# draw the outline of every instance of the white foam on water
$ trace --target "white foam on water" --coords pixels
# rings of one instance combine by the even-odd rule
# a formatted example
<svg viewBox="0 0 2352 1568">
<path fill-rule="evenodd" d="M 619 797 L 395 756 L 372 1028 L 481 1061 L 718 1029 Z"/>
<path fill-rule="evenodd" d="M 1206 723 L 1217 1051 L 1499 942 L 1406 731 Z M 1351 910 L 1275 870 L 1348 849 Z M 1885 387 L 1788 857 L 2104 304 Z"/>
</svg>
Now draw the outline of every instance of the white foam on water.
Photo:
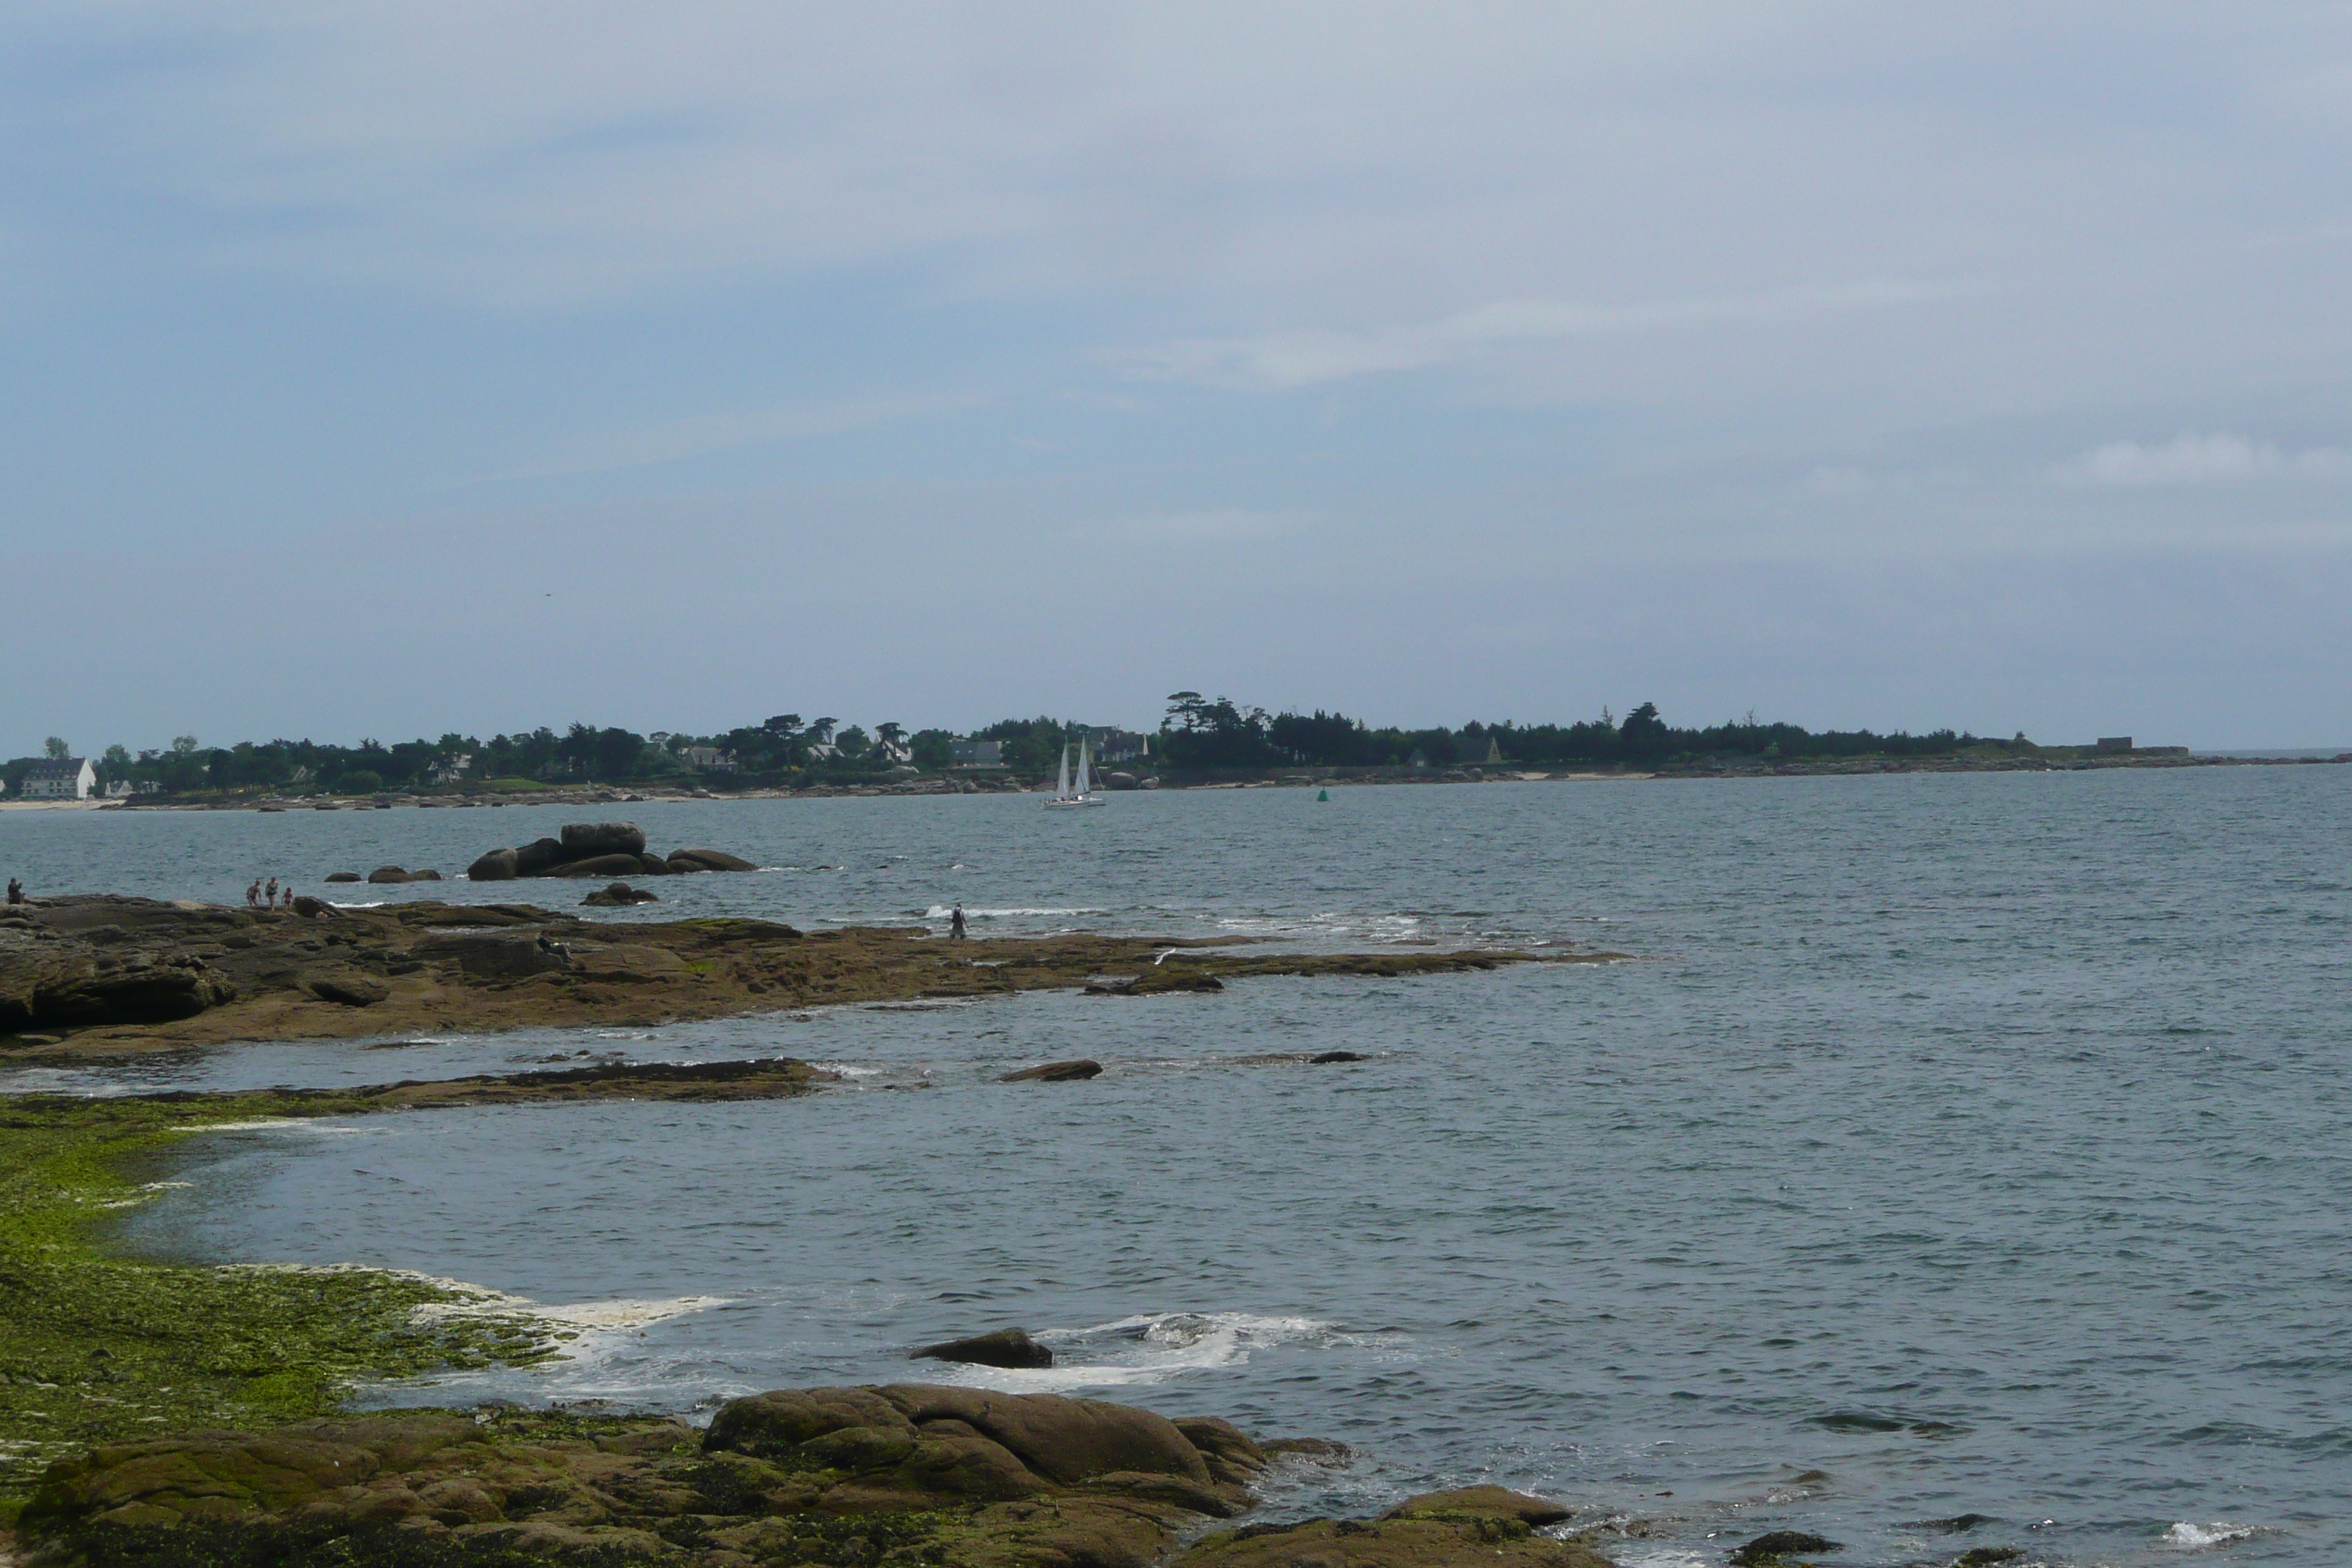
<svg viewBox="0 0 2352 1568">
<path fill-rule="evenodd" d="M 1617 1554 L 1614 1560 L 1622 1564 L 1622 1568 L 1712 1568 L 1710 1560 L 1695 1552 L 1679 1549 L 1653 1549 L 1634 1554 L 1629 1554 L 1622 1546 L 1615 1547 Z"/>
<path fill-rule="evenodd" d="M 2201 1524 L 2192 1521 L 2179 1521 L 2171 1525 L 2160 1539 L 2165 1545 L 2189 1551 L 2202 1550 L 2251 1538 L 2262 1532 L 2261 1527 L 2238 1525 L 2220 1521 Z"/>
<path fill-rule="evenodd" d="M 1041 1331 L 1034 1338 L 1054 1350 L 1058 1365 L 1035 1370 L 954 1365 L 938 1374 L 939 1382 L 1017 1393 L 1060 1392 L 1073 1388 L 1131 1386 L 1163 1383 L 1179 1376 L 1245 1364 L 1255 1352 L 1302 1342 L 1326 1343 L 1372 1342 L 1372 1337 L 1343 1334 L 1328 1322 L 1307 1317 L 1280 1317 L 1235 1312 L 1203 1313 L 1176 1312 L 1138 1315 L 1082 1328 Z"/>
<path fill-rule="evenodd" d="M 186 1132 L 207 1132 L 235 1131 L 297 1131 L 321 1134 L 353 1135 L 360 1131 L 357 1128 L 306 1119 L 289 1118 L 263 1118 L 251 1120 L 176 1125 L 169 1131 Z"/>
<path fill-rule="evenodd" d="M 668 1299 L 624 1298 L 567 1304 L 550 1304 L 454 1280 L 434 1279 L 430 1282 L 466 1292 L 465 1300 L 422 1304 L 413 1310 L 412 1319 L 420 1325 L 457 1320 L 522 1317 L 586 1332 L 606 1332 L 634 1330 L 729 1302 L 730 1297 L 690 1296 Z"/>
</svg>

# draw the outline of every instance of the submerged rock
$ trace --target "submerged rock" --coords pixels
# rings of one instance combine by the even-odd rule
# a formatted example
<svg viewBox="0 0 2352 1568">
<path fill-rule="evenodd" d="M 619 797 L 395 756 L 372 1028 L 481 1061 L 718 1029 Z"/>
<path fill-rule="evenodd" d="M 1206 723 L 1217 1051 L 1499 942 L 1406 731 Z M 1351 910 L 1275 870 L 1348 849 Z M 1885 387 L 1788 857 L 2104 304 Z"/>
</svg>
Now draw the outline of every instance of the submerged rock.
<svg viewBox="0 0 2352 1568">
<path fill-rule="evenodd" d="M 347 871 L 340 871 L 329 874 L 324 879 L 328 883 L 342 884 L 362 882 L 362 879 L 359 873 Z"/>
<path fill-rule="evenodd" d="M 704 871 L 751 871 L 758 868 L 754 863 L 719 850 L 697 847 L 674 850 L 667 858 L 671 865 L 683 870 Z"/>
<path fill-rule="evenodd" d="M 625 883 L 616 881 L 603 889 L 591 892 L 582 901 L 583 907 L 628 907 L 658 900 L 658 896 L 649 891 L 632 888 Z"/>
<path fill-rule="evenodd" d="M 1363 1054 L 1342 1049 L 1328 1051 L 1318 1054 L 1309 1058 L 1309 1065 L 1325 1065 L 1358 1062 L 1369 1059 Z"/>
<path fill-rule="evenodd" d="M 924 1346 L 910 1352 L 910 1359 L 929 1359 L 1011 1369 L 1045 1369 L 1055 1364 L 1052 1349 L 1038 1343 L 1021 1329 L 1008 1329 L 971 1337 Z"/>
<path fill-rule="evenodd" d="M 1734 1551 L 1727 1560 L 1732 1568 L 1770 1568 L 1792 1554 L 1841 1551 L 1841 1544 L 1813 1533 L 1795 1531 L 1776 1531 L 1757 1537 Z"/>
<path fill-rule="evenodd" d="M 1103 1069 L 1100 1063 L 1089 1058 L 1045 1064 L 1002 1075 L 997 1081 L 1008 1083 L 1029 1081 L 1059 1082 L 1090 1079 L 1099 1075 Z"/>
</svg>

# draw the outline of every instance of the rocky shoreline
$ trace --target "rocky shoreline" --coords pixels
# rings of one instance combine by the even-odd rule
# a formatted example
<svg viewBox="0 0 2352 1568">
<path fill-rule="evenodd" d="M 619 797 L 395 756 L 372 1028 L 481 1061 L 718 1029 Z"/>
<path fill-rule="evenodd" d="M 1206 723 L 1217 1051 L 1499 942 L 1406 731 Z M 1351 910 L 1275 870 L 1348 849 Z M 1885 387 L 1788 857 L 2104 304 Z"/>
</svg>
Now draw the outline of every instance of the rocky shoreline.
<svg viewBox="0 0 2352 1568">
<path fill-rule="evenodd" d="M 1255 1505 L 1257 1488 L 1294 1446 L 1258 1442 L 1222 1419 L 1179 1419 L 1097 1400 L 904 1384 L 775 1391 L 728 1401 L 703 1432 L 677 1420 L 499 1411 L 432 1411 L 331 1417 L 261 1432 L 211 1432 L 108 1446 L 52 1467 L 19 1517 L 18 1533 L 37 1568 L 89 1568 L 130 1562 L 236 1568 L 310 1562 L 386 1568 L 444 1563 L 674 1564 L 686 1568 L 1608 1568 L 1589 1540 L 1537 1531 L 1571 1520 L 1570 1508 L 1490 1485 L 1412 1497 L 1372 1520 L 1324 1519 L 1215 1529 Z"/>
<path fill-rule="evenodd" d="M 826 1005 L 1000 995 L 1037 989 L 1078 990 L 1108 996 L 1215 993 L 1235 977 L 1352 974 L 1388 979 L 1536 963 L 1602 963 L 1625 955 L 1594 951 L 1423 951 L 1342 954 L 1253 953 L 1232 942 L 1078 934 L 945 941 L 920 928 L 852 927 L 808 932 L 777 922 L 737 918 L 613 923 L 518 903 L 463 906 L 431 900 L 347 910 L 308 900 L 289 911 L 92 894 L 58 897 L 0 910 L 0 1061 L 118 1056 L 246 1042 L 374 1037 L 414 1031 L 490 1032 L 530 1026 L 644 1026 Z"/>
</svg>

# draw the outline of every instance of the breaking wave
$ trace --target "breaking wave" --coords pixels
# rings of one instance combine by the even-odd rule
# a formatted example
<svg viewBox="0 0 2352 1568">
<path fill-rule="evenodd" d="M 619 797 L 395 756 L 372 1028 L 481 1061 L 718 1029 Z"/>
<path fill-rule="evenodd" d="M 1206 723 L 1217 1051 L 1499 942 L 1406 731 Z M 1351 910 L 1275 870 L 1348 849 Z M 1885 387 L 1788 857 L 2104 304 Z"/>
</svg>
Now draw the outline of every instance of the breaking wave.
<svg viewBox="0 0 2352 1568">
<path fill-rule="evenodd" d="M 1133 1386 L 1163 1383 L 1186 1374 L 1244 1365 L 1256 1353 L 1286 1346 L 1376 1343 L 1379 1337 L 1344 1333 L 1329 1322 L 1311 1318 L 1230 1312 L 1210 1313 L 1174 1312 L 1137 1315 L 1087 1327 L 1042 1331 L 1033 1337 L 1054 1351 L 1057 1364 L 1050 1369 L 1024 1370 L 961 1365 L 940 1372 L 937 1381 L 1017 1393 L 1059 1392 L 1075 1388 Z"/>
</svg>

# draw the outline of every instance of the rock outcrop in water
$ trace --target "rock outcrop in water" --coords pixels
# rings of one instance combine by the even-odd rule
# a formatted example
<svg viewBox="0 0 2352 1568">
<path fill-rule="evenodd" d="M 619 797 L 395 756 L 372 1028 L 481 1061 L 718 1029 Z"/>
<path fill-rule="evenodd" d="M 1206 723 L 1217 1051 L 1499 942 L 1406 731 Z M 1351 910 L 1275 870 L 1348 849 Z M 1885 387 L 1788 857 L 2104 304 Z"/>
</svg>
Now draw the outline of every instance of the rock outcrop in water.
<svg viewBox="0 0 2352 1568">
<path fill-rule="evenodd" d="M 1024 1330 L 1009 1329 L 919 1348 L 910 1352 L 910 1359 L 930 1359 L 1008 1369 L 1046 1369 L 1055 1364 L 1052 1349 L 1036 1342 Z"/>
<path fill-rule="evenodd" d="M 921 928 L 848 928 L 806 934 L 782 922 L 726 918 L 607 924 L 518 903 L 454 905 L 433 900 L 340 908 L 303 894 L 292 911 L 79 894 L 9 907 L 0 916 L 0 1058 L 27 1031 L 72 1030 L 71 1053 L 99 1055 L 274 1039 L 337 1037 L 417 1030 L 645 1025 L 818 1005 L 1012 994 L 1021 990 L 1083 987 L 1107 975 L 1439 974 L 1521 962 L 1603 962 L 1614 953 L 1258 953 L 1162 939 L 1083 935 L 933 942 Z M 1054 1064 L 1045 1077 L 1084 1076 L 1087 1064 Z M 1173 949 L 1186 952 L 1185 963 L 1154 963 Z"/>
<path fill-rule="evenodd" d="M 613 877 L 683 874 L 708 871 L 745 871 L 757 869 L 753 863 L 725 852 L 706 848 L 681 848 L 665 858 L 648 854 L 644 829 L 629 822 L 565 824 L 559 837 L 542 838 L 520 847 L 494 849 L 478 858 L 467 869 L 467 876 L 477 882 L 541 877 Z"/>
<path fill-rule="evenodd" d="M 37 1564 L 200 1562 L 211 1568 L 326 1561 L 363 1568 L 442 1563 L 644 1563 L 772 1568 L 1150 1568 L 1200 1524 L 1244 1512 L 1272 1458 L 1236 1426 L 1213 1419 L 1170 1420 L 1145 1410 L 1090 1400 L 918 1384 L 776 1391 L 728 1402 L 703 1434 L 678 1421 L 511 1411 L 397 1413 L 316 1420 L 264 1433 L 211 1432 L 106 1447 L 53 1467 L 19 1521 Z M 1491 1487 L 1412 1500 L 1374 1521 L 1321 1520 L 1209 1534 L 1173 1559 L 1182 1568 L 1604 1568 L 1584 1544 L 1533 1535 L 1531 1520 L 1565 1518 L 1566 1510 Z"/>
</svg>

